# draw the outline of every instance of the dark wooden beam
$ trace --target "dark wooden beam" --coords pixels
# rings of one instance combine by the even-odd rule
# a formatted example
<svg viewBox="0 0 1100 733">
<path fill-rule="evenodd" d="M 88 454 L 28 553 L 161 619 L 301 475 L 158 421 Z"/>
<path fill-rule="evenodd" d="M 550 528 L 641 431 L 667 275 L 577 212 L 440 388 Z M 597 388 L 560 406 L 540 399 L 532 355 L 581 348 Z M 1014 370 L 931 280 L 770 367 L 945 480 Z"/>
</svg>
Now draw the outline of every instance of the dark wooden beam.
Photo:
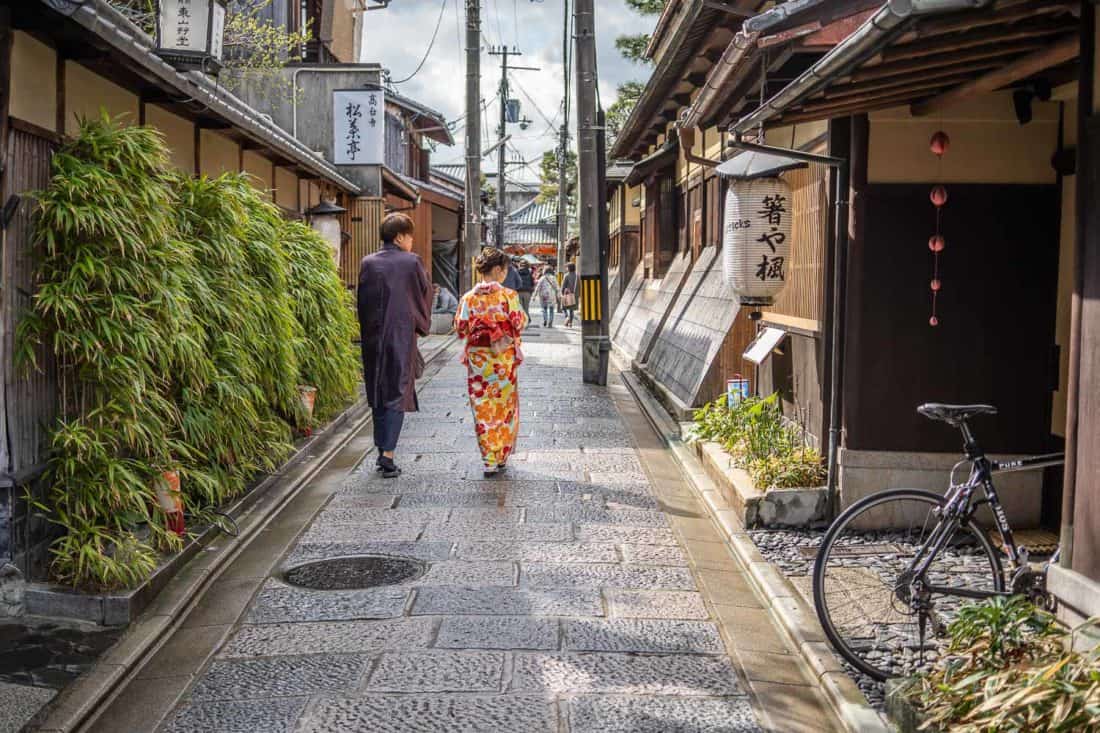
<svg viewBox="0 0 1100 733">
<path fill-rule="evenodd" d="M 865 66 L 850 75 L 850 82 L 859 82 L 886 77 L 988 59 L 1001 58 L 1029 52 L 1042 48 L 1045 44 L 1041 41 L 1030 40 L 1008 43 L 999 43 L 935 58 L 911 59 Z"/>
<path fill-rule="evenodd" d="M 835 101 L 854 101 L 860 98 L 865 98 L 885 94 L 900 94 L 917 90 L 925 90 L 940 86 L 952 86 L 969 81 L 982 71 L 987 70 L 992 67 L 985 66 L 980 68 L 957 71 L 952 74 L 931 74 L 922 79 L 918 79 L 910 77 L 901 83 L 866 84 L 834 87 L 827 90 L 824 96 L 824 100 Z M 820 98 L 811 101 L 824 101 Z"/>
<path fill-rule="evenodd" d="M 1079 53 L 1079 37 L 1075 34 L 1071 34 L 1047 48 L 1017 59 L 1011 63 L 955 88 L 935 98 L 912 106 L 911 111 L 916 116 L 923 116 L 942 110 L 967 98 L 996 90 L 1076 58 Z"/>
<path fill-rule="evenodd" d="M 987 9 L 951 15 L 945 18 L 927 20 L 918 24 L 916 31 L 916 37 L 924 38 L 956 32 L 969 31 L 988 26 L 1009 24 L 1045 15 L 1073 14 L 1079 11 L 1079 2 L 1050 2 L 1046 0 L 992 12 Z"/>
<path fill-rule="evenodd" d="M 903 87 L 915 83 L 920 83 L 931 79 L 952 77 L 965 74 L 970 74 L 974 75 L 999 66 L 1002 62 L 995 60 L 983 60 L 976 62 L 954 65 L 867 81 L 858 83 L 834 84 L 826 89 L 824 93 L 824 98 L 841 98 L 891 88 Z"/>
<path fill-rule="evenodd" d="M 941 55 L 996 43 L 1000 44 L 1053 36 L 1059 36 L 1075 30 L 1075 25 L 1055 21 L 1024 25 L 1017 28 L 988 30 L 962 35 L 951 35 L 930 41 L 925 39 L 906 44 L 893 46 L 883 52 L 882 56 L 884 63 Z"/>
</svg>

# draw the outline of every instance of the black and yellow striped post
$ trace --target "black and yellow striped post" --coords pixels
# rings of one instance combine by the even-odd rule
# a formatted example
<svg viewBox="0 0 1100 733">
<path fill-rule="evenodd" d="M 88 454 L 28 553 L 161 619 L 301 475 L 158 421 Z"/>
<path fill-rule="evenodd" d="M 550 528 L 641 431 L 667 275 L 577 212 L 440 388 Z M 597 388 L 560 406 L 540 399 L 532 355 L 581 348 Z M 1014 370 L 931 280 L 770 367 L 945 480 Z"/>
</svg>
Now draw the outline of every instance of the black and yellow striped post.
<svg viewBox="0 0 1100 733">
<path fill-rule="evenodd" d="M 599 323 L 602 319 L 602 304 L 603 298 L 601 290 L 601 279 L 599 275 L 583 275 L 580 279 L 580 306 L 582 323 Z"/>
</svg>

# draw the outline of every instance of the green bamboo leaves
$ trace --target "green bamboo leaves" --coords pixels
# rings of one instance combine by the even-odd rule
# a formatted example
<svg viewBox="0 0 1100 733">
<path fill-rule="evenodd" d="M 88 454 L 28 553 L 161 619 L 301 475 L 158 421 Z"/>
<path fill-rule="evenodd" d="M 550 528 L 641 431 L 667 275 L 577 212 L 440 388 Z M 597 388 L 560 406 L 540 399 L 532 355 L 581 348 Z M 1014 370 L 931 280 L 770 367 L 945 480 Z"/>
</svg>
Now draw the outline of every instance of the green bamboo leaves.
<svg viewBox="0 0 1100 733">
<path fill-rule="evenodd" d="M 1093 645 L 1091 651 L 1073 651 L 1070 636 L 1057 624 L 1054 616 L 1033 606 L 1025 597 L 1017 596 L 1010 598 L 998 597 L 962 608 L 948 630 L 952 639 L 947 653 L 930 673 L 921 679 L 911 695 L 926 713 L 923 729 L 957 731 L 961 733 L 991 733 L 1000 731 L 1079 733 L 1100 731 L 1100 646 Z M 1090 627 L 1095 640 L 1095 618 L 1080 627 Z"/>
<path fill-rule="evenodd" d="M 171 469 L 180 472 L 186 504 L 193 511 L 222 504 L 242 492 L 257 473 L 272 470 L 290 452 L 292 429 L 309 427 L 296 390 L 300 383 L 318 387 L 319 417 L 330 417 L 353 398 L 359 373 L 353 348 L 354 317 L 326 244 L 303 223 L 288 221 L 240 175 L 195 179 L 169 171 L 163 139 L 151 128 L 119 126 L 106 117 L 82 123 L 79 136 L 55 155 L 50 186 L 39 194 L 38 228 L 44 252 L 34 313 L 19 326 L 20 353 L 29 359 L 35 343 L 48 343 L 57 357 L 62 388 L 60 417 L 52 437 L 50 515 L 67 533 L 52 547 L 54 579 L 82 588 L 133 587 L 155 569 L 159 551 L 170 550 L 179 542 L 165 530 L 152 488 L 155 477 Z"/>
</svg>

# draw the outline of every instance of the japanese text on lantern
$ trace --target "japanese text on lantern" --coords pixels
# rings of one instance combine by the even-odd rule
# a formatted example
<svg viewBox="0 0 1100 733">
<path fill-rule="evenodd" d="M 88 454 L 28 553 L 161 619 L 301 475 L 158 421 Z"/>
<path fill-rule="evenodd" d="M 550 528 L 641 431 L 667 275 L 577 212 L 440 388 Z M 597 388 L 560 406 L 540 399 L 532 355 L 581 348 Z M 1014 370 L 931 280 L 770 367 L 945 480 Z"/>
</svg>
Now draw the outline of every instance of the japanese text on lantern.
<svg viewBox="0 0 1100 733">
<path fill-rule="evenodd" d="M 190 47 L 190 27 L 191 13 L 190 0 L 176 0 L 177 5 L 176 20 L 176 47 Z"/>
<path fill-rule="evenodd" d="M 762 281 L 783 281 L 785 277 L 784 269 L 785 257 L 776 254 L 778 246 L 782 245 L 786 240 L 786 234 L 781 230 L 784 216 L 787 211 L 786 204 L 787 198 L 780 194 L 772 194 L 763 196 L 760 208 L 757 212 L 758 218 L 764 222 L 765 227 L 756 241 L 765 245 L 771 250 L 771 257 L 767 253 L 761 254 L 762 260 L 757 266 L 755 276 Z"/>
<path fill-rule="evenodd" d="M 333 162 L 338 165 L 381 165 L 384 160 L 384 92 L 379 90 L 356 89 L 352 90 L 337 90 L 333 92 Z"/>
</svg>

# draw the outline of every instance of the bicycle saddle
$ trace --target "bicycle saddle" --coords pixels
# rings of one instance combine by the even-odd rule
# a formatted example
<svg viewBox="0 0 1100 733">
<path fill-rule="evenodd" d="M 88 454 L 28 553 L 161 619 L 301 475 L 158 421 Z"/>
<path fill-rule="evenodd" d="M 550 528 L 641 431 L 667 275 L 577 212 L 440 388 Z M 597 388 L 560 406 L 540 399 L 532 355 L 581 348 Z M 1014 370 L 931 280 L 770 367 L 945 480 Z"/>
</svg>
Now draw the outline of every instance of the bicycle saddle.
<svg viewBox="0 0 1100 733">
<path fill-rule="evenodd" d="M 953 405 L 938 403 L 927 403 L 917 408 L 918 413 L 930 419 L 942 421 L 952 425 L 957 425 L 976 415 L 997 415 L 997 408 L 988 404 Z"/>
</svg>

